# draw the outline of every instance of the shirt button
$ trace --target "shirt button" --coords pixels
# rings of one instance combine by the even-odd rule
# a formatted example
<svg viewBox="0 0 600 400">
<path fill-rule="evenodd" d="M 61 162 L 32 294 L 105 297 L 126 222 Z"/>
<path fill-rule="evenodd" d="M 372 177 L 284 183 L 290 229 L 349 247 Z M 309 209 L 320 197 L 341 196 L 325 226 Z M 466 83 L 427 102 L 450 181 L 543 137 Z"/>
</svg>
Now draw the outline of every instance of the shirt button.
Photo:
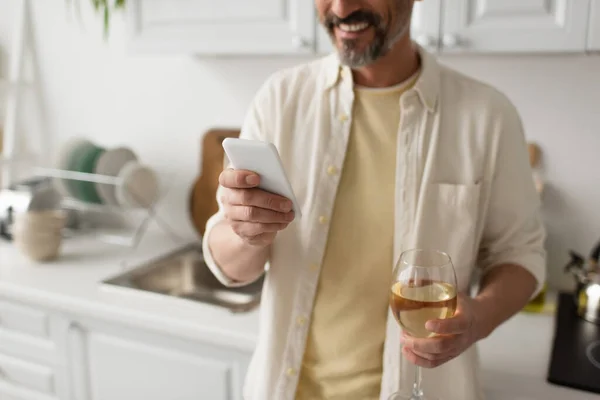
<svg viewBox="0 0 600 400">
<path fill-rule="evenodd" d="M 328 175 L 332 176 L 337 174 L 338 171 L 336 167 L 332 165 L 328 167 L 327 170 Z"/>
<path fill-rule="evenodd" d="M 297 318 L 297 325 L 300 326 L 304 326 L 306 322 L 306 318 L 303 316 L 301 316 Z"/>
<path fill-rule="evenodd" d="M 338 119 L 342 122 L 346 122 L 349 118 L 347 114 L 343 113 L 339 115 Z"/>
<path fill-rule="evenodd" d="M 296 375 L 297 372 L 296 369 L 292 368 L 288 368 L 286 372 L 287 375 L 291 377 L 295 375 Z"/>
<path fill-rule="evenodd" d="M 316 264 L 311 264 L 310 266 L 310 270 L 313 271 L 317 271 L 319 268 L 320 267 Z"/>
<path fill-rule="evenodd" d="M 320 216 L 319 219 L 319 223 L 322 225 L 326 224 L 328 221 L 327 217 L 325 216 Z"/>
</svg>

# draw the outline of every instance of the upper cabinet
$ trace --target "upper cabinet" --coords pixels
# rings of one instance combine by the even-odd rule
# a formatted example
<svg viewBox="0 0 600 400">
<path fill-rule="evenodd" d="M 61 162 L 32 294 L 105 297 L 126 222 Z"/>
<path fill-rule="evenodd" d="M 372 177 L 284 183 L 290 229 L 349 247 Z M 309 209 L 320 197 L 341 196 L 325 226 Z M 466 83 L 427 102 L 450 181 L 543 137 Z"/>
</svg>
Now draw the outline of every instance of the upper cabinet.
<svg viewBox="0 0 600 400">
<path fill-rule="evenodd" d="M 441 4 L 441 0 L 424 0 L 415 3 L 413 11 L 411 31 L 411 35 L 416 42 L 427 50 L 431 52 L 437 51 L 439 44 L 441 13 L 442 8 Z"/>
<path fill-rule="evenodd" d="M 518 52 L 584 52 L 586 48 L 590 0 L 443 0 L 443 31 L 440 37 L 442 52 L 473 52 L 477 53 Z"/>
<path fill-rule="evenodd" d="M 593 0 L 591 5 L 590 22 L 590 27 L 588 41 L 588 50 L 593 51 L 600 51 L 600 1 L 596 0 Z"/>
<path fill-rule="evenodd" d="M 130 48 L 134 51 L 197 54 L 234 54 L 238 55 L 261 54 L 298 54 L 314 52 L 315 42 L 315 13 L 313 3 L 305 0 L 255 0 L 251 1 L 229 0 L 132 0 L 128 6 L 130 38 Z"/>
<path fill-rule="evenodd" d="M 128 11 L 132 51 L 197 54 L 202 55 L 255 55 L 326 54 L 333 50 L 330 38 L 318 21 L 312 0 L 221 0 L 130 0 Z M 431 52 L 480 54 L 487 53 L 582 53 L 589 50 L 600 50 L 600 0 L 423 0 L 415 3 L 411 30 L 413 39 Z"/>
</svg>

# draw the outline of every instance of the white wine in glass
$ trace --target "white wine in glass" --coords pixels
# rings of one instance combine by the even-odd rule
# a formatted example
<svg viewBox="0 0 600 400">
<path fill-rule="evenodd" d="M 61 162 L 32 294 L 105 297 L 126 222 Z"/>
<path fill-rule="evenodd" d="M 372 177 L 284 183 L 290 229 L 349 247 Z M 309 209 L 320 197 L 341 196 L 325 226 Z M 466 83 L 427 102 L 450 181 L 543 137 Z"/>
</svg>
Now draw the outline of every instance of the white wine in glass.
<svg viewBox="0 0 600 400">
<path fill-rule="evenodd" d="M 394 270 L 390 296 L 390 306 L 394 316 L 405 333 L 416 338 L 430 338 L 436 335 L 425 328 L 426 322 L 430 320 L 450 318 L 454 315 L 457 307 L 457 290 L 456 275 L 450 258 L 446 253 L 435 250 L 416 249 L 403 252 Z M 394 393 L 388 400 L 433 400 L 424 394 L 421 387 L 421 367 L 417 366 L 413 388 L 404 392 Z"/>
</svg>

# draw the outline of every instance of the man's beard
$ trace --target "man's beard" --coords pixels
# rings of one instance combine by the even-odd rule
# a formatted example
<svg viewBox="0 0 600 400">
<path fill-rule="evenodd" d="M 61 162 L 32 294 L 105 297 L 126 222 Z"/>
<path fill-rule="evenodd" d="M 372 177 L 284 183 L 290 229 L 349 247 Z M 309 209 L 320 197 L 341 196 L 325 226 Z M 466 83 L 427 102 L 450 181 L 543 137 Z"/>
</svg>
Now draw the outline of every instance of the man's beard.
<svg viewBox="0 0 600 400">
<path fill-rule="evenodd" d="M 358 10 L 344 18 L 340 18 L 330 12 L 322 22 L 335 45 L 336 39 L 334 30 L 341 24 L 353 24 L 368 23 L 370 28 L 374 28 L 374 37 L 370 43 L 362 50 L 358 48 L 359 44 L 359 39 L 341 39 L 342 44 L 342 48 L 338 50 L 340 61 L 344 64 L 352 68 L 359 68 L 370 64 L 387 54 L 390 50 L 406 33 L 410 28 L 410 19 L 411 13 L 410 0 L 395 0 L 398 19 L 395 26 L 390 29 L 389 24 L 384 22 L 381 16 L 372 12 L 364 10 Z"/>
</svg>

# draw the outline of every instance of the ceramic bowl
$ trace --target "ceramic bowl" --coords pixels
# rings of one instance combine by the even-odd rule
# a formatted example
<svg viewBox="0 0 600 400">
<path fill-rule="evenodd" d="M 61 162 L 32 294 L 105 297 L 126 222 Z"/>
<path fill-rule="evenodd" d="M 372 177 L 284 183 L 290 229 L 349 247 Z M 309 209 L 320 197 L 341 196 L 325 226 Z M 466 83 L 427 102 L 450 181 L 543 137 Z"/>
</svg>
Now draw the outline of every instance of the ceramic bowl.
<svg viewBox="0 0 600 400">
<path fill-rule="evenodd" d="M 60 253 L 62 242 L 62 238 L 59 236 L 45 237 L 41 237 L 26 235 L 22 235 L 16 232 L 14 239 L 15 246 L 25 255 L 29 258 L 35 261 L 48 261 L 56 259 Z"/>
<path fill-rule="evenodd" d="M 66 222 L 67 214 L 64 212 L 56 210 L 57 211 L 47 211 L 29 212 L 17 214 L 15 218 L 15 225 L 13 231 L 15 245 L 21 252 L 30 258 L 37 261 L 45 261 L 55 259 L 59 254 L 62 242 L 62 230 Z"/>
</svg>

